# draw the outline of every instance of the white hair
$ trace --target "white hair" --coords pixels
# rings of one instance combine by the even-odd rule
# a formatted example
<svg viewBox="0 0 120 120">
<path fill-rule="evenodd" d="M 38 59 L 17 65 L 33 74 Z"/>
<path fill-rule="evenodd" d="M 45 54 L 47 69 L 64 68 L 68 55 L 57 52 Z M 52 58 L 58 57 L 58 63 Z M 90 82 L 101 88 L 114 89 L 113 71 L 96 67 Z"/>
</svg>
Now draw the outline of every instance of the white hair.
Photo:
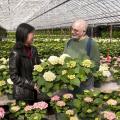
<svg viewBox="0 0 120 120">
<path fill-rule="evenodd" d="M 88 25 L 87 21 L 80 19 L 76 21 L 72 24 L 75 25 L 77 25 L 85 31 L 87 30 L 88 26 Z"/>
</svg>

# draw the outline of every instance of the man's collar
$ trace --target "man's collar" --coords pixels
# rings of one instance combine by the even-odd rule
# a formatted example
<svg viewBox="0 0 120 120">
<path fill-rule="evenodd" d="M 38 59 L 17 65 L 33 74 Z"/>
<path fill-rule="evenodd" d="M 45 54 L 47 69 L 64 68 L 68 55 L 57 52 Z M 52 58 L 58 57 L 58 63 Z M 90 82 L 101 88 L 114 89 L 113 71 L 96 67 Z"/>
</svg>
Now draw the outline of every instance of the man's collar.
<svg viewBox="0 0 120 120">
<path fill-rule="evenodd" d="M 88 36 L 86 35 L 84 36 L 78 39 L 80 40 L 78 41 L 83 40 L 84 40 L 88 38 Z"/>
</svg>

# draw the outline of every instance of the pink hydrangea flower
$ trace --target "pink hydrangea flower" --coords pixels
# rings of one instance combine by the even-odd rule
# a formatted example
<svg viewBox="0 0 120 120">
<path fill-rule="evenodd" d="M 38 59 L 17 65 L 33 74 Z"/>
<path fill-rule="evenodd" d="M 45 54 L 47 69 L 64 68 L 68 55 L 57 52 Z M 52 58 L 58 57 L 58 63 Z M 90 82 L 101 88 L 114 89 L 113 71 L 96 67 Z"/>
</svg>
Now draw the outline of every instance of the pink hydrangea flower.
<svg viewBox="0 0 120 120">
<path fill-rule="evenodd" d="M 55 102 L 60 100 L 60 97 L 57 95 L 56 95 L 52 97 L 51 100 L 51 101 Z"/>
<path fill-rule="evenodd" d="M 117 62 L 120 62 L 120 57 L 118 57 L 117 60 Z"/>
<path fill-rule="evenodd" d="M 36 109 L 44 110 L 45 109 L 49 106 L 48 105 L 46 102 L 42 101 L 40 102 L 34 103 L 33 108 Z"/>
<path fill-rule="evenodd" d="M 116 117 L 115 113 L 108 111 L 104 111 L 104 118 L 106 118 L 108 120 L 115 120 L 116 118 Z"/>
<path fill-rule="evenodd" d="M 107 56 L 106 58 L 106 62 L 110 63 L 111 61 L 111 56 Z"/>
<path fill-rule="evenodd" d="M 0 119 L 4 118 L 5 112 L 3 108 L 1 106 L 0 108 Z"/>
<path fill-rule="evenodd" d="M 33 108 L 34 107 L 29 105 L 27 106 L 23 109 L 27 112 L 32 110 Z"/>
</svg>

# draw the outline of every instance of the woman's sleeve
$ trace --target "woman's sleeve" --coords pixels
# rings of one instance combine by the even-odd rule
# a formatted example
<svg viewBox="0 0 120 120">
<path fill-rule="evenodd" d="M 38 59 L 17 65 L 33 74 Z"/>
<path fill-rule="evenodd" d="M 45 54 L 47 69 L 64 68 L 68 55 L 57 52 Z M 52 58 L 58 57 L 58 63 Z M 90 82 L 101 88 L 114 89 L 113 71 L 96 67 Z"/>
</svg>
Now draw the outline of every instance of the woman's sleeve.
<svg viewBox="0 0 120 120">
<path fill-rule="evenodd" d="M 18 72 L 20 65 L 19 66 L 20 60 L 19 56 L 17 52 L 18 51 L 13 51 L 10 53 L 9 62 L 9 67 L 10 77 L 14 84 L 19 86 L 22 87 L 29 89 L 34 89 L 34 83 L 31 82 L 33 81 L 30 81 L 20 76 L 19 77 L 19 72 Z"/>
</svg>

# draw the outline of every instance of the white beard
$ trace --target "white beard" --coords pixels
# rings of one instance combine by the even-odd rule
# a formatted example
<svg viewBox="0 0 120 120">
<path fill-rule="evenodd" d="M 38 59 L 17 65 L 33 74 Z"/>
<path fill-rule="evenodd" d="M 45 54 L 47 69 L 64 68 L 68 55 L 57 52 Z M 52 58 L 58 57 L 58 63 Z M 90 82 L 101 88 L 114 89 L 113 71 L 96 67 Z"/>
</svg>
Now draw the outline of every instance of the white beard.
<svg viewBox="0 0 120 120">
<path fill-rule="evenodd" d="M 72 36 L 72 38 L 76 39 L 80 39 L 79 38 L 78 36 Z"/>
</svg>

